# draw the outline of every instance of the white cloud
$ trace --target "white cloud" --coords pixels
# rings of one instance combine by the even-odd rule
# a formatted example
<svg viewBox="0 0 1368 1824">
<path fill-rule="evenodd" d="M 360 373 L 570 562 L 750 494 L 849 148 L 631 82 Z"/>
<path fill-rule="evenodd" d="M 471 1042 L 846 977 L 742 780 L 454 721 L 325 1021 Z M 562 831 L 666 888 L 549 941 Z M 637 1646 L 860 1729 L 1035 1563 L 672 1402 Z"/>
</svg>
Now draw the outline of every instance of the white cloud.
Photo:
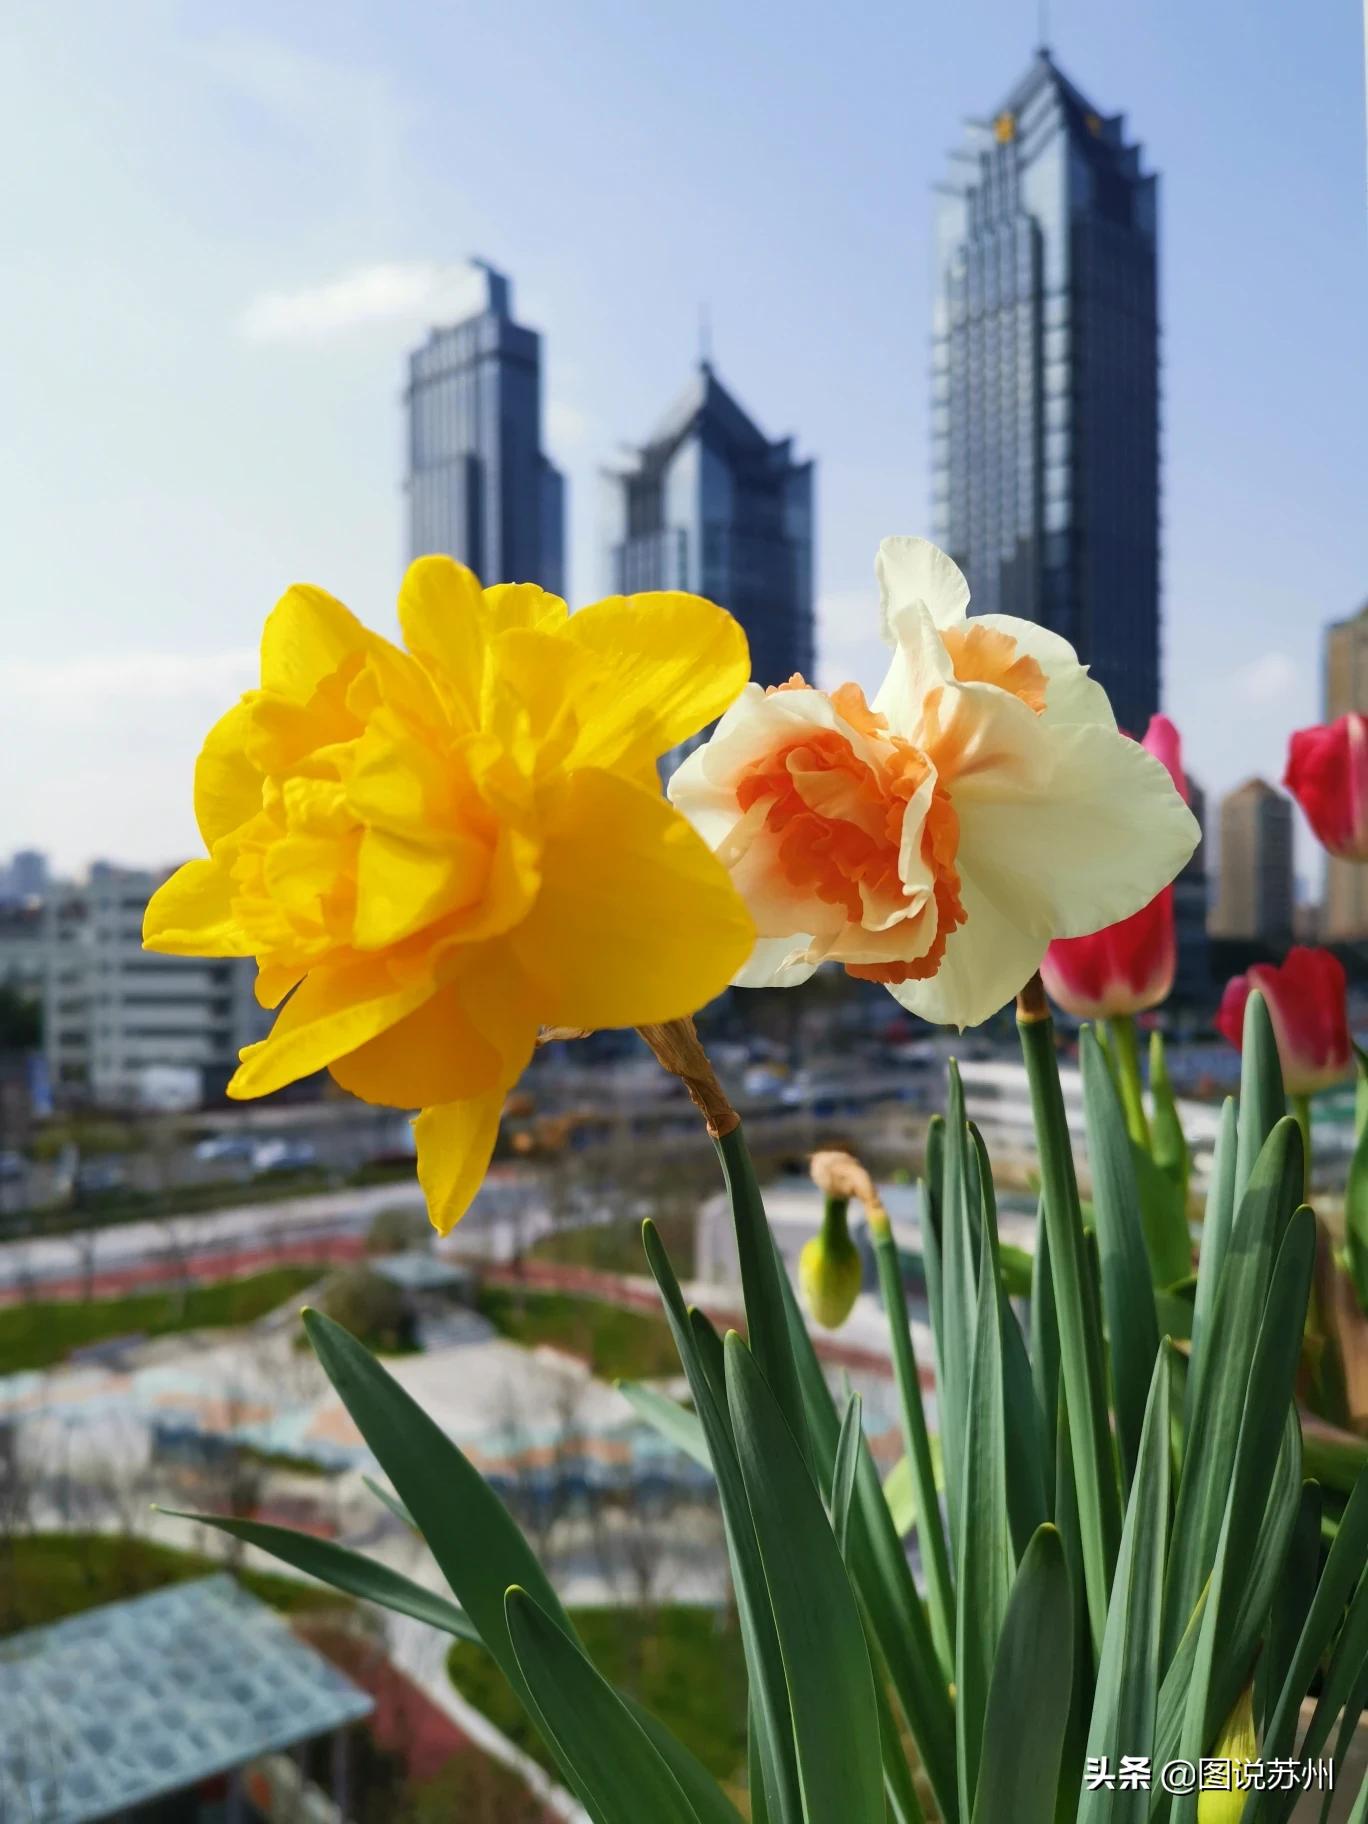
<svg viewBox="0 0 1368 1824">
<path fill-rule="evenodd" d="M 1278 703 L 1298 690 L 1301 680 L 1300 667 L 1291 656 L 1274 650 L 1249 661 L 1230 675 L 1230 691 L 1236 699 L 1249 707 L 1260 708 Z"/>
<path fill-rule="evenodd" d="M 291 291 L 274 291 L 261 294 L 247 305 L 239 320 L 240 333 L 253 342 L 316 342 L 379 323 L 413 326 L 463 317 L 480 308 L 485 296 L 483 276 L 469 264 L 419 261 L 380 263 L 356 268 L 318 285 Z"/>
</svg>

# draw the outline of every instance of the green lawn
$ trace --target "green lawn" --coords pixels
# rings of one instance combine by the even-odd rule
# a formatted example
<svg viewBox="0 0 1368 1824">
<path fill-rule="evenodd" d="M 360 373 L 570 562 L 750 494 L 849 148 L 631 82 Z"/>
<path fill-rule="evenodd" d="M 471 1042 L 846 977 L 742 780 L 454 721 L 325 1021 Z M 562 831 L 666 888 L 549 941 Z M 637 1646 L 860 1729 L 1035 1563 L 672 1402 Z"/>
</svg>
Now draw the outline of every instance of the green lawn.
<svg viewBox="0 0 1368 1824">
<path fill-rule="evenodd" d="M 477 1307 L 503 1336 L 528 1348 L 547 1343 L 583 1358 L 599 1378 L 654 1378 L 680 1373 L 679 1358 L 663 1316 L 623 1309 L 598 1300 L 497 1285 L 485 1285 L 477 1296 Z"/>
<path fill-rule="evenodd" d="M 632 1219 L 557 1229 L 535 1241 L 528 1252 L 532 1259 L 627 1275 L 646 1275 L 647 1269 L 640 1221 Z M 691 1211 L 686 1214 L 663 1213 L 653 1219 L 678 1278 L 686 1281 L 695 1275 L 696 1215 Z"/>
<path fill-rule="evenodd" d="M 96 1606 L 223 1570 L 223 1562 L 145 1539 L 98 1534 L 12 1535 L 0 1543 L 0 1636 L 58 1620 Z M 234 1573 L 245 1588 L 284 1612 L 350 1607 L 349 1599 L 322 1586 L 275 1574 L 243 1569 Z"/>
<path fill-rule="evenodd" d="M 706 1607 L 667 1605 L 653 1609 L 626 1607 L 573 1609 L 570 1616 L 591 1659 L 608 1680 L 633 1696 L 676 1734 L 721 1781 L 744 1784 L 746 1749 L 746 1680 L 740 1636 L 732 1616 Z M 468 1643 L 456 1642 L 448 1653 L 448 1671 L 459 1692 L 549 1772 L 554 1770 L 549 1755 L 506 1680 L 486 1652 Z"/>
<path fill-rule="evenodd" d="M 74 1350 L 122 1335 L 157 1335 L 202 1328 L 235 1326 L 252 1322 L 317 1281 L 324 1268 L 306 1265 L 285 1265 L 262 1272 L 183 1289 L 157 1290 L 111 1299 L 86 1301 L 36 1301 L 0 1308 L 0 1374 L 43 1368 L 64 1360 Z"/>
</svg>

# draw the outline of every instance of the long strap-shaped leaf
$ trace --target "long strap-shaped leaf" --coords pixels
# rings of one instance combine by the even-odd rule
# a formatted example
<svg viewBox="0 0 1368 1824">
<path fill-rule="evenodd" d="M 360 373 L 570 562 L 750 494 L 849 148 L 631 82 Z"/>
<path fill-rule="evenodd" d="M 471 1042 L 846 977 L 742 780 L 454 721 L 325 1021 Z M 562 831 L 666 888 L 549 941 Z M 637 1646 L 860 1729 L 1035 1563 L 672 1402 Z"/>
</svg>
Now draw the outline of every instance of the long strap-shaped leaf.
<svg viewBox="0 0 1368 1824">
<path fill-rule="evenodd" d="M 1285 1118 L 1273 1129 L 1254 1167 L 1227 1247 L 1211 1322 L 1188 1371 L 1196 1380 L 1177 1503 L 1165 1605 L 1165 1654 L 1171 1656 L 1212 1565 L 1224 1513 L 1258 1332 L 1262 1320 L 1275 1254 L 1302 1188 L 1302 1140 L 1295 1120 Z"/>
<path fill-rule="evenodd" d="M 1200 1243 L 1200 1268 L 1197 1279 L 1191 1328 L 1191 1356 L 1196 1357 L 1212 1317 L 1218 1284 L 1234 1220 L 1237 1137 L 1236 1103 L 1230 1096 L 1223 1105 L 1219 1130 L 1214 1150 Z M 1184 1388 L 1184 1435 L 1190 1426 L 1196 1379 L 1189 1371 Z"/>
<path fill-rule="evenodd" d="M 787 1682 L 747 1496 L 738 1463 L 724 1391 L 706 1354 L 717 1339 L 707 1326 L 693 1323 L 656 1226 L 648 1221 L 642 1226 L 645 1250 L 689 1384 L 707 1443 L 718 1487 L 750 1687 L 751 1728 L 769 1815 L 774 1824 L 802 1824 L 802 1808 Z"/>
<path fill-rule="evenodd" d="M 173 1516 L 198 1521 L 264 1551 L 332 1588 L 426 1623 L 460 1639 L 483 1645 L 479 1633 L 460 1606 L 380 1562 L 329 1540 L 269 1523 L 211 1515 L 192 1514 L 172 1509 L 158 1509 Z"/>
<path fill-rule="evenodd" d="M 1241 1071 L 1234 1192 L 1234 1207 L 1237 1212 L 1267 1138 L 1286 1111 L 1286 1100 L 1276 1040 L 1266 1001 L 1257 989 L 1249 994 L 1245 1009 L 1241 1048 Z"/>
<path fill-rule="evenodd" d="M 1056 1528 L 1046 1525 L 1038 1529 L 1021 1561 L 1003 1624 L 988 1697 L 982 1759 L 972 1817 L 975 1824 L 1053 1824 L 1072 1678 L 1073 1628 L 1071 1588 L 1063 1547 Z"/>
<path fill-rule="evenodd" d="M 1108 1419 L 1102 1344 L 1092 1299 L 1078 1191 L 1050 1018 L 1018 1019 L 1018 1030 L 1028 1075 L 1040 1159 L 1044 1209 L 1060 1343 L 1061 1374 L 1068 1411 L 1088 1614 L 1094 1651 L 1100 1650 L 1121 1524 L 1119 1487 Z"/>
<path fill-rule="evenodd" d="M 754 1523 L 788 1684 L 806 1824 L 885 1824 L 879 1723 L 870 1660 L 856 1600 L 819 1495 L 792 1432 L 753 1354 L 734 1332 L 725 1339 L 727 1386 L 736 1450 Z"/>
<path fill-rule="evenodd" d="M 964 1458 L 977 1303 L 979 1214 L 970 1187 L 978 1182 L 977 1160 L 965 1118 L 962 1087 L 957 1069 L 952 1061 L 949 1076 L 949 1104 L 944 1143 L 944 1194 L 942 1215 L 941 1288 L 942 1310 L 940 1382 L 936 1393 L 953 1563 L 957 1564 L 962 1551 Z"/>
<path fill-rule="evenodd" d="M 1256 1668 L 1256 1715 L 1266 1729 L 1292 1662 L 1301 1629 L 1313 1606 L 1319 1571 L 1323 1501 L 1319 1483 L 1309 1480 L 1302 1483 L 1291 1539 L 1270 1609 L 1267 1639 Z"/>
<path fill-rule="evenodd" d="M 1126 1516 L 1099 1665 L 1086 1756 L 1118 1764 L 1122 1754 L 1151 1757 L 1155 1740 L 1165 1548 L 1168 1524 L 1172 1363 L 1167 1346 L 1155 1362 Z M 1140 1824 L 1148 1815 L 1149 1794 L 1143 1790 L 1086 1789 L 1079 1800 L 1077 1824 Z"/>
<path fill-rule="evenodd" d="M 973 1817 L 988 1695 L 1015 1568 L 1007 1503 L 999 1291 L 986 1248 L 979 1285 L 968 1408 L 961 1509 L 964 1525 L 956 1570 L 957 1616 L 956 1647 L 956 1745 L 961 1817 Z"/>
<path fill-rule="evenodd" d="M 641 1418 L 655 1429 L 665 1440 L 701 1466 L 711 1470 L 712 1462 L 702 1425 L 696 1414 L 654 1387 L 633 1380 L 619 1379 L 615 1385 Z"/>
<path fill-rule="evenodd" d="M 699 1824 L 698 1817 L 668 1765 L 622 1699 L 595 1669 L 582 1650 L 525 1590 L 513 1585 L 506 1593 L 506 1623 L 518 1667 L 561 1754 L 575 1765 L 586 1803 L 597 1824 L 638 1824 L 645 1817 L 661 1824 Z"/>
<path fill-rule="evenodd" d="M 1079 1039 L 1093 1203 L 1100 1256 L 1101 1285 L 1109 1346 L 1118 1430 L 1127 1485 L 1135 1474 L 1159 1341 L 1149 1257 L 1145 1245 L 1131 1141 L 1118 1093 L 1091 1030 L 1085 1027 Z"/>
</svg>

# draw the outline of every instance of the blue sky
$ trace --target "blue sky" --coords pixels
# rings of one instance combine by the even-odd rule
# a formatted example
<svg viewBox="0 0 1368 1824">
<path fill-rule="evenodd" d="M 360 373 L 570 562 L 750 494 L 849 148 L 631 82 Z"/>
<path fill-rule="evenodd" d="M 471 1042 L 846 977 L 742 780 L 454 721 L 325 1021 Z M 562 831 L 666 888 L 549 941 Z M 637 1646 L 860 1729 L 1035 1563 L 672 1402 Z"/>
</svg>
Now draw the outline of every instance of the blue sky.
<svg viewBox="0 0 1368 1824">
<path fill-rule="evenodd" d="M 7 179 L 0 391 L 4 659 L 0 666 L 0 850 L 35 843 L 70 868 L 95 855 L 170 861 L 193 847 L 189 771 L 203 728 L 250 678 L 259 621 L 288 582 L 314 580 L 388 628 L 402 559 L 400 392 L 405 348 L 453 303 L 460 260 L 476 251 L 513 274 L 518 315 L 545 331 L 550 445 L 572 481 L 572 596 L 601 593 L 595 476 L 620 441 L 641 437 L 687 378 L 706 301 L 718 370 L 771 435 L 792 432 L 817 460 L 823 681 L 878 680 L 871 560 L 881 535 L 926 530 L 930 192 L 966 115 L 988 112 L 1023 69 L 1036 38 L 1034 7 L 981 0 L 950 6 L 679 3 L 238 4 L 220 9 L 160 0 L 10 0 L 0 24 L 0 139 Z M 1256 770 L 1279 776 L 1288 730 L 1317 717 L 1321 627 L 1368 596 L 1368 238 L 1365 234 L 1362 11 L 1349 0 L 1293 12 L 1272 0 L 1110 7 L 1055 0 L 1050 33 L 1059 63 L 1104 112 L 1123 109 L 1162 178 L 1165 688 L 1197 774 L 1216 792 Z"/>
</svg>

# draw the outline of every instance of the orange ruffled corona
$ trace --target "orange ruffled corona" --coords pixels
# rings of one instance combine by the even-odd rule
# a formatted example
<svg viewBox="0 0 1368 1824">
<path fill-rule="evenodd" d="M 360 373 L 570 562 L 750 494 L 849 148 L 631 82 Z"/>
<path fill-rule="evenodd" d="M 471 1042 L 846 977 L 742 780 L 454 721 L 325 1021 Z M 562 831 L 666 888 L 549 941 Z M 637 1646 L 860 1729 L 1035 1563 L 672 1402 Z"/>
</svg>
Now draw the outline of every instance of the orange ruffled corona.
<svg viewBox="0 0 1368 1824">
<path fill-rule="evenodd" d="M 528 584 L 482 588 L 466 568 L 435 556 L 410 567 L 398 603 L 406 651 L 373 633 L 323 590 L 293 587 L 265 622 L 260 682 L 211 729 L 195 771 L 195 813 L 209 855 L 185 865 L 152 896 L 143 926 L 146 947 L 176 954 L 256 957 L 261 1004 L 283 1007 L 267 1040 L 245 1048 L 229 1094 L 256 1097 L 326 1067 L 343 1087 L 370 1102 L 417 1108 L 418 1167 L 434 1224 L 445 1233 L 469 1205 L 490 1160 L 503 1101 L 531 1055 L 539 1025 L 585 1028 L 661 1023 L 692 1013 L 725 985 L 753 945 L 754 926 L 722 867 L 659 791 L 656 760 L 722 713 L 746 683 L 746 638 L 729 614 L 700 598 L 674 593 L 607 599 L 569 617 L 564 601 Z"/>
</svg>

